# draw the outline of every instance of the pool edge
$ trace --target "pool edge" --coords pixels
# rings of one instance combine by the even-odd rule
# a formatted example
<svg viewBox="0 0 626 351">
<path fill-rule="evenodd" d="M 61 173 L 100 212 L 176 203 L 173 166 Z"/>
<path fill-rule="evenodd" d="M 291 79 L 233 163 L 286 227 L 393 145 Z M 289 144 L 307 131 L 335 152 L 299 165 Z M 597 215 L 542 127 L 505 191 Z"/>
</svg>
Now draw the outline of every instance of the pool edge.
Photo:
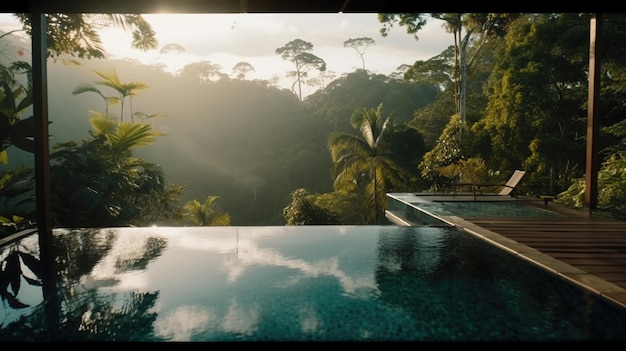
<svg viewBox="0 0 626 351">
<path fill-rule="evenodd" d="M 451 225 L 490 243 L 536 265 L 579 286 L 620 306 L 626 309 L 626 290 L 616 285 L 548 255 L 497 233 L 479 226 L 469 221 L 456 216 L 442 216 L 444 220 L 448 221 Z"/>
</svg>

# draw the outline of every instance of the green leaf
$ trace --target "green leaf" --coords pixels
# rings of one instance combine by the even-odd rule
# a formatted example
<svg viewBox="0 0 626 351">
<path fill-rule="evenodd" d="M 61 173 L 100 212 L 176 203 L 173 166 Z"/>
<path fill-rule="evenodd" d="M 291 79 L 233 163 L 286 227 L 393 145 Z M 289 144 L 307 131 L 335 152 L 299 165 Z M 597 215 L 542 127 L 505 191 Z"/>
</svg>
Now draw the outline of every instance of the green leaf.
<svg viewBox="0 0 626 351">
<path fill-rule="evenodd" d="M 25 218 L 17 215 L 13 215 L 12 218 L 13 216 L 13 222 L 16 224 L 18 224 L 22 222 Z"/>
</svg>

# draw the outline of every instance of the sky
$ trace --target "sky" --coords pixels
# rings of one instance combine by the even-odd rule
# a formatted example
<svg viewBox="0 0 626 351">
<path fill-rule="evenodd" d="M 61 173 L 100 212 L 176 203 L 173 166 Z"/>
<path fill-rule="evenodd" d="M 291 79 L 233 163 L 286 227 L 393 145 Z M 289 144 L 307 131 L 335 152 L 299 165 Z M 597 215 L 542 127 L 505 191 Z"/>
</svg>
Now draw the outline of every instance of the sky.
<svg viewBox="0 0 626 351">
<path fill-rule="evenodd" d="M 152 25 L 159 43 L 159 49 L 145 52 L 130 48 L 132 34 L 115 27 L 102 30 L 100 34 L 109 57 L 117 59 L 135 59 L 147 64 L 164 64 L 169 72 L 173 72 L 192 62 L 209 61 L 222 67 L 222 72 L 230 75 L 235 64 L 246 61 L 255 69 L 245 78 L 250 79 L 271 79 L 275 74 L 281 79 L 279 85 L 290 84 L 290 79 L 285 77 L 286 72 L 294 69 L 293 64 L 282 59 L 275 51 L 295 39 L 300 39 L 313 44 L 313 54 L 323 59 L 327 65 L 327 73 L 338 77 L 362 67 L 362 61 L 358 53 L 352 48 L 344 48 L 343 43 L 349 39 L 367 37 L 374 40 L 375 44 L 367 48 L 364 56 L 366 69 L 376 73 L 388 75 L 396 71 L 399 66 L 430 58 L 440 53 L 454 41 L 452 35 L 445 33 L 439 20 L 431 19 L 418 34 L 419 41 L 403 27 L 395 26 L 387 37 L 382 37 L 380 33 L 382 26 L 375 13 L 351 14 L 146 14 L 144 18 Z M 10 14 L 0 14 L 0 29 L 12 29 L 17 23 Z M 184 52 L 161 53 L 160 49 L 167 44 L 176 44 L 184 48 Z M 320 72 L 309 72 L 309 78 Z"/>
</svg>

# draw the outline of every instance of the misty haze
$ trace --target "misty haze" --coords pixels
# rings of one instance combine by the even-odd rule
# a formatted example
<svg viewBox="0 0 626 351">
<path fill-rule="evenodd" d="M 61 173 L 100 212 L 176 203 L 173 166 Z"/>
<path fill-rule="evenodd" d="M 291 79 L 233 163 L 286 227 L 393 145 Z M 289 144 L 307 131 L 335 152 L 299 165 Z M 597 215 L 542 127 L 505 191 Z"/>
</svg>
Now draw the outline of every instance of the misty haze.
<svg viewBox="0 0 626 351">
<path fill-rule="evenodd" d="M 275 73 L 272 79 L 246 79 L 254 70 L 253 64 L 245 62 L 243 71 L 202 61 L 180 66 L 176 74 L 163 64 L 146 64 L 134 59 L 83 60 L 67 56 L 48 62 L 49 111 L 51 147 L 70 141 L 78 142 L 88 137 L 92 127 L 88 119 L 95 113 L 107 112 L 118 119 L 122 108 L 120 103 L 107 106 L 100 94 L 90 93 L 72 94 L 76 89 L 87 84 L 99 88 L 104 95 L 115 95 L 115 90 L 95 84 L 103 79 L 94 72 L 118 75 L 120 83 L 141 83 L 146 87 L 136 90 L 124 103 L 124 119 L 129 123 L 131 112 L 137 116 L 135 122 L 148 123 L 164 133 L 154 144 L 134 150 L 136 156 L 163 167 L 166 182 L 185 187 L 180 199 L 180 205 L 195 199 L 202 203 L 208 196 L 217 196 L 222 210 L 230 214 L 231 225 L 285 225 L 283 210 L 292 201 L 291 194 L 298 189 L 320 194 L 333 192 L 332 164 L 328 146 L 329 135 L 333 132 L 359 133 L 350 123 L 350 117 L 359 108 L 375 108 L 383 103 L 383 115 L 393 114 L 395 124 L 403 125 L 411 121 L 414 111 L 432 103 L 441 91 L 435 84 L 404 82 L 400 71 L 385 76 L 359 67 L 368 62 L 368 51 L 358 55 L 354 49 L 364 50 L 366 46 L 350 48 L 338 45 L 335 51 L 350 57 L 354 71 L 340 74 L 328 70 L 312 69 L 297 82 L 290 61 L 282 60 L 287 70 Z M 11 147 L 9 153 L 10 164 L 32 164 L 32 155 Z M 407 163 L 417 160 L 424 151 L 423 139 L 415 131 L 412 154 L 407 155 Z M 17 47 L 29 52 L 29 43 L 9 35 L 13 42 L 2 49 L 11 56 Z M 290 89 L 276 85 L 278 76 L 289 83 Z M 382 36 L 370 38 L 369 50 Z M 279 47 L 270 47 L 269 51 L 275 52 Z M 154 224 L 175 225 L 163 222 Z"/>
<path fill-rule="evenodd" d="M 589 19 L 579 14 L 424 14 L 404 14 L 408 22 L 401 22 L 397 14 L 332 15 L 328 14 L 221 17 L 148 15 L 142 16 L 117 15 L 137 26 L 122 32 L 104 15 L 86 23 L 82 15 L 50 14 L 47 70 L 52 204 L 56 225 L 72 226 L 227 225 L 386 224 L 386 192 L 449 192 L 457 184 L 503 184 L 516 169 L 527 171 L 518 192 L 580 208 L 585 192 L 586 121 L 588 90 L 588 59 Z M 32 141 L 28 137 L 32 114 L 29 79 L 31 48 L 23 33 L 24 16 L 5 14 L 0 18 L 0 67 L 6 79 L 2 97 L 0 168 L 5 174 L 0 219 L 13 228 L 34 214 L 32 168 L 34 162 Z M 603 75 L 605 113 L 601 119 L 602 187 L 602 207 L 619 214 L 624 212 L 623 179 L 611 180 L 623 164 L 623 132 L 621 31 L 623 16 L 606 17 L 608 48 L 603 65 L 610 72 Z M 68 40 L 65 23 L 94 26 L 94 33 L 102 33 L 102 47 L 88 47 L 93 41 Z M 441 28 L 444 23 L 452 25 L 455 15 L 467 20 L 452 33 Z M 406 23 L 420 27 L 414 34 Z"/>
</svg>

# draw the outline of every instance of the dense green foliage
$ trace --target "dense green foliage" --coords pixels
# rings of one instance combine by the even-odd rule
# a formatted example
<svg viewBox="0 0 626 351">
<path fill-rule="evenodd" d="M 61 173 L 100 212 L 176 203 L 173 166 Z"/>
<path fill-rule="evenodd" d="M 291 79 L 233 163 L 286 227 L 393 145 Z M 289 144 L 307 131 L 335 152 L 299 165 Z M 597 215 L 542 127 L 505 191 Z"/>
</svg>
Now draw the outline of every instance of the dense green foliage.
<svg viewBox="0 0 626 351">
<path fill-rule="evenodd" d="M 357 70 L 333 81 L 325 88 L 316 92 L 308 97 L 305 102 L 314 115 L 328 123 L 332 131 L 351 133 L 354 129 L 350 124 L 350 117 L 356 108 L 376 108 L 380 103 L 384 105 L 383 114 L 393 113 L 395 122 L 399 124 L 410 122 L 416 110 L 424 108 L 433 102 L 441 94 L 436 84 L 427 82 L 413 82 L 391 78 L 387 76 L 360 69 Z"/>
<path fill-rule="evenodd" d="M 467 125 L 461 120 L 460 115 L 456 114 L 450 118 L 450 120 L 439 137 L 435 146 L 425 154 L 423 159 L 418 165 L 422 177 L 431 183 L 431 190 L 436 191 L 449 188 L 452 180 L 444 173 L 443 175 L 440 169 L 450 165 L 455 164 L 467 158 L 467 142 L 466 138 L 468 134 Z"/>
<path fill-rule="evenodd" d="M 230 215 L 222 210 L 217 201 L 220 198 L 217 196 L 208 196 L 204 203 L 201 203 L 194 199 L 184 204 L 183 208 L 185 211 L 183 217 L 195 225 L 200 226 L 225 226 L 230 225 Z"/>
<path fill-rule="evenodd" d="M 565 13 L 484 18 L 468 16 L 462 24 L 474 30 L 466 48 L 465 120 L 457 113 L 460 102 L 459 59 L 453 47 L 430 59 L 413 63 L 401 79 L 358 69 L 335 80 L 304 99 L 294 91 L 276 89 L 269 81 L 246 81 L 241 74 L 232 79 L 220 72 L 220 67 L 203 65 L 189 66 L 184 75 L 172 76 L 159 67 L 124 61 L 77 60 L 79 67 L 50 62 L 48 75 L 55 88 L 50 93 L 51 133 L 56 146 L 52 166 L 55 216 L 59 224 L 89 226 L 181 223 L 185 205 L 206 194 L 218 199 L 231 225 L 370 224 L 382 218 L 387 191 L 416 191 L 445 189 L 451 178 L 474 171 L 507 177 L 515 168 L 528 171 L 521 188 L 526 195 L 558 195 L 558 201 L 580 207 L 584 188 L 589 22 L 588 15 Z M 624 16 L 606 13 L 599 55 L 602 60 L 600 107 L 602 166 L 599 178 L 599 207 L 614 212 L 624 212 L 624 166 L 626 101 L 623 96 L 626 72 L 623 56 L 626 50 Z M 23 206 L 32 195 L 32 173 L 17 170 L 29 148 L 25 132 L 28 119 L 22 115 L 30 104 L 27 62 L 14 65 L 3 63 L 0 102 L 3 146 L 0 191 L 0 219 L 7 228 L 26 221 L 33 211 Z M 411 34 L 419 34 L 421 19 L 414 14 L 387 18 L 385 23 L 405 25 Z M 107 127 L 90 124 L 85 111 L 105 109 L 100 118 L 126 117 Z M 312 47 L 294 41 L 280 50 L 286 60 L 293 60 L 300 53 L 291 44 L 302 44 L 308 53 Z M 135 142 L 162 128 L 168 132 L 138 150 Z M 111 111 L 112 102 L 130 99 L 140 90 L 143 98 Z M 168 119 L 145 119 L 156 114 L 138 114 L 134 111 L 157 111 Z M 497 31 L 482 30 L 478 23 L 497 24 Z M 98 75 L 103 79 L 92 84 L 94 72 L 116 72 Z M 112 87 L 115 99 L 101 89 Z M 134 85 L 124 85 L 117 74 Z"/>
<path fill-rule="evenodd" d="M 105 58 L 105 53 L 98 30 L 111 26 L 116 26 L 131 31 L 132 36 L 131 47 L 144 51 L 158 48 L 158 42 L 151 26 L 141 15 L 135 14 L 78 14 L 55 13 L 46 15 L 48 30 L 47 40 L 48 44 L 48 56 L 55 59 L 67 55 L 88 59 L 97 58 Z M 23 26 L 23 30 L 30 34 L 31 31 L 31 23 L 29 14 L 15 14 Z"/>
<path fill-rule="evenodd" d="M 308 194 L 306 190 L 301 188 L 294 191 L 291 195 L 292 196 L 291 203 L 283 210 L 283 214 L 286 220 L 286 225 L 308 225 L 341 224 L 346 223 L 339 220 L 339 215 L 333 211 L 333 209 L 323 207 L 315 204 L 315 194 Z M 333 203 L 337 203 L 335 200 Z"/>
<path fill-rule="evenodd" d="M 571 178 L 573 165 L 584 164 L 584 146 L 579 137 L 585 134 L 585 112 L 582 108 L 587 99 L 586 64 L 586 48 L 575 44 L 588 39 L 586 20 L 572 15 L 563 15 L 557 20 L 545 15 L 538 15 L 531 21 L 519 21 L 510 27 L 503 48 L 497 56 L 496 63 L 487 87 L 490 97 L 485 116 L 472 127 L 485 140 L 480 143 L 486 146 L 480 153 L 490 155 L 488 162 L 491 167 L 509 172 L 516 168 L 533 169 L 529 179 L 538 192 L 548 193 L 550 189 L 563 189 L 567 187 Z M 561 175 L 560 183 L 552 184 L 545 176 L 550 173 Z"/>
<path fill-rule="evenodd" d="M 598 175 L 599 192 L 598 197 L 598 208 L 608 212 L 622 219 L 626 219 L 626 202 L 623 200 L 626 199 L 626 155 L 619 153 L 611 156 L 603 163 Z M 585 178 L 576 178 L 568 189 L 560 194 L 556 201 L 574 207 L 580 207 L 584 206 L 585 196 Z"/>
<path fill-rule="evenodd" d="M 177 207 L 179 188 L 166 188 L 165 180 L 160 166 L 133 156 L 133 149 L 154 143 L 162 133 L 154 130 L 149 124 L 119 122 L 111 118 L 95 117 L 90 120 L 93 127 L 90 138 L 83 140 L 81 144 L 74 142 L 60 143 L 55 146 L 55 150 L 50 156 L 51 162 L 50 166 L 53 216 L 57 226 L 70 227 L 98 227 L 155 224 L 146 222 L 147 217 L 165 223 L 180 219 L 180 212 Z M 166 206 L 156 213 L 156 202 Z"/>
</svg>

